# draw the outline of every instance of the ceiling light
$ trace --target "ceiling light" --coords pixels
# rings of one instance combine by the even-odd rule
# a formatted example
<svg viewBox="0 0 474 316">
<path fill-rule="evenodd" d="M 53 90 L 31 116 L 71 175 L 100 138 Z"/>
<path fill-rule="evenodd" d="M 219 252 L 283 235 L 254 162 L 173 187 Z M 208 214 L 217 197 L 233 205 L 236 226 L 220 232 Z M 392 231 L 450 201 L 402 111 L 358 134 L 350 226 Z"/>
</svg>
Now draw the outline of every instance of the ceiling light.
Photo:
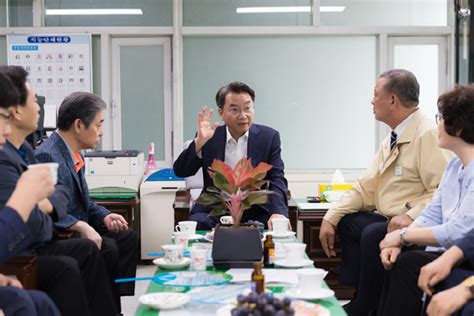
<svg viewBox="0 0 474 316">
<path fill-rule="evenodd" d="M 281 6 L 279 7 L 275 6 L 273 7 L 240 7 L 236 9 L 236 13 L 294 13 L 307 12 L 311 12 L 312 10 L 311 6 Z M 343 12 L 346 7 L 344 6 L 320 6 L 320 12 Z"/>
<path fill-rule="evenodd" d="M 320 12 L 342 12 L 344 11 L 346 7 L 344 6 L 321 6 L 320 8 Z"/>
<path fill-rule="evenodd" d="M 143 11 L 140 9 L 46 9 L 46 15 L 143 15 Z"/>
</svg>

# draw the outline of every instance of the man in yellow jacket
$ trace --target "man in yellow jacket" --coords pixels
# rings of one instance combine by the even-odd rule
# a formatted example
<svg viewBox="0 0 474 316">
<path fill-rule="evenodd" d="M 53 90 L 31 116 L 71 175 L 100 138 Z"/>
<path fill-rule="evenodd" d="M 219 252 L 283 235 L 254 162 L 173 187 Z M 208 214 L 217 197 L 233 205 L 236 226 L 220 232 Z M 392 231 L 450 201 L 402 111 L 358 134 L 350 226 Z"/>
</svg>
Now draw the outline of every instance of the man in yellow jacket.
<svg viewBox="0 0 474 316">
<path fill-rule="evenodd" d="M 373 161 L 362 177 L 356 183 L 352 190 L 348 191 L 339 202 L 328 210 L 322 222 L 319 236 L 323 249 L 328 257 L 336 256 L 334 245 L 336 227 L 342 250 L 341 272 L 339 280 L 340 284 L 348 285 L 357 289 L 356 298 L 344 307 L 349 315 L 366 315 L 377 307 L 383 281 L 384 270 L 379 257 L 379 244 L 387 232 L 407 226 L 417 217 L 431 199 L 451 155 L 438 147 L 438 135 L 434 119 L 428 118 L 418 109 L 419 85 L 415 76 L 407 70 L 395 69 L 384 72 L 377 79 L 372 102 L 375 119 L 388 125 L 393 130 L 382 143 Z"/>
</svg>

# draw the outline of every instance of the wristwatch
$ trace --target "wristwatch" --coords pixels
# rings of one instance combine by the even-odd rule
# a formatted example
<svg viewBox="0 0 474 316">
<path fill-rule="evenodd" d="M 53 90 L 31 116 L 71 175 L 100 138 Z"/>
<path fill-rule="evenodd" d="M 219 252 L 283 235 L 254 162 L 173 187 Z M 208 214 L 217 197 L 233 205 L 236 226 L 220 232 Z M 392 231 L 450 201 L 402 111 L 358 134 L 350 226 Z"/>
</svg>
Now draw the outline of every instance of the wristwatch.
<svg viewBox="0 0 474 316">
<path fill-rule="evenodd" d="M 400 234 L 400 245 L 403 247 L 412 245 L 406 241 L 404 237 L 407 232 L 407 227 L 403 227 L 405 228 L 400 229 L 399 236 Z"/>
<path fill-rule="evenodd" d="M 469 277 L 463 281 L 463 285 L 469 288 L 470 292 L 471 292 L 471 296 L 473 296 L 474 298 L 474 276 L 471 276 Z"/>
</svg>

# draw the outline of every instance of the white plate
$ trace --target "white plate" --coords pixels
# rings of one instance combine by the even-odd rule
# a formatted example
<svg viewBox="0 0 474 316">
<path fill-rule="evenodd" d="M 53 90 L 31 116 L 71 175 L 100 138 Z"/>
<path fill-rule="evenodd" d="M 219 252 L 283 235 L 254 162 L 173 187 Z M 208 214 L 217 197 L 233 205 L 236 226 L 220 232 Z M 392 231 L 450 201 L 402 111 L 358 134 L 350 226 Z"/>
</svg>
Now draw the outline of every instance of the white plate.
<svg viewBox="0 0 474 316">
<path fill-rule="evenodd" d="M 291 237 L 295 236 L 296 232 L 292 231 L 289 231 L 285 233 L 281 234 L 276 234 L 272 231 L 268 231 L 270 232 L 265 233 L 271 235 L 276 239 L 282 239 Z"/>
<path fill-rule="evenodd" d="M 167 270 L 171 270 L 182 269 L 188 267 L 190 264 L 190 259 L 188 258 L 183 258 L 181 261 L 181 262 L 173 264 L 174 263 L 167 263 L 164 258 L 158 258 L 154 260 L 153 259 L 153 263 L 159 267 L 159 268 Z"/>
<path fill-rule="evenodd" d="M 283 294 L 283 296 L 287 296 L 293 298 L 295 298 L 307 300 L 326 299 L 331 297 L 334 296 L 334 291 L 329 289 L 323 288 L 322 288 L 317 291 L 315 291 L 307 293 L 303 293 L 297 288 L 291 288 L 286 290 Z"/>
<path fill-rule="evenodd" d="M 282 260 L 277 260 L 275 261 L 275 265 L 288 268 L 297 268 L 306 266 L 313 265 L 314 262 L 313 261 L 308 259 L 304 259 L 297 261 L 289 261 L 286 259 L 280 259 Z"/>
<path fill-rule="evenodd" d="M 188 240 L 192 241 L 197 240 L 204 238 L 204 236 L 199 234 L 195 234 L 188 236 Z"/>
<path fill-rule="evenodd" d="M 223 306 L 217 310 L 215 315 L 218 316 L 230 316 L 231 314 L 232 309 L 236 307 L 237 306 L 232 304 L 228 304 Z"/>
<path fill-rule="evenodd" d="M 175 309 L 182 306 L 190 301 L 190 296 L 184 293 L 170 292 L 159 292 L 157 293 L 151 293 L 143 295 L 139 297 L 139 302 L 152 308 L 162 310 Z"/>
</svg>

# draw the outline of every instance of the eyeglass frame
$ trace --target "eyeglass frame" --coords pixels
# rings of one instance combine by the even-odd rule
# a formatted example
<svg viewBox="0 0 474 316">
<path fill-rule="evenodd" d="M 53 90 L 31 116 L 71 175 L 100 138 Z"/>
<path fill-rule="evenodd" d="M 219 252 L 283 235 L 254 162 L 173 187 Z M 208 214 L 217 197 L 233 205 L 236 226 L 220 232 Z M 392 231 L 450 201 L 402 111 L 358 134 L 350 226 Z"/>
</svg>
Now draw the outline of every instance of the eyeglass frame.
<svg viewBox="0 0 474 316">
<path fill-rule="evenodd" d="M 233 106 L 227 109 L 226 111 L 235 116 L 237 116 L 243 113 L 244 114 L 249 114 L 253 112 L 255 108 L 253 105 L 251 106 L 249 106 L 248 109 L 243 109 L 239 107 L 235 106 Z"/>
</svg>

